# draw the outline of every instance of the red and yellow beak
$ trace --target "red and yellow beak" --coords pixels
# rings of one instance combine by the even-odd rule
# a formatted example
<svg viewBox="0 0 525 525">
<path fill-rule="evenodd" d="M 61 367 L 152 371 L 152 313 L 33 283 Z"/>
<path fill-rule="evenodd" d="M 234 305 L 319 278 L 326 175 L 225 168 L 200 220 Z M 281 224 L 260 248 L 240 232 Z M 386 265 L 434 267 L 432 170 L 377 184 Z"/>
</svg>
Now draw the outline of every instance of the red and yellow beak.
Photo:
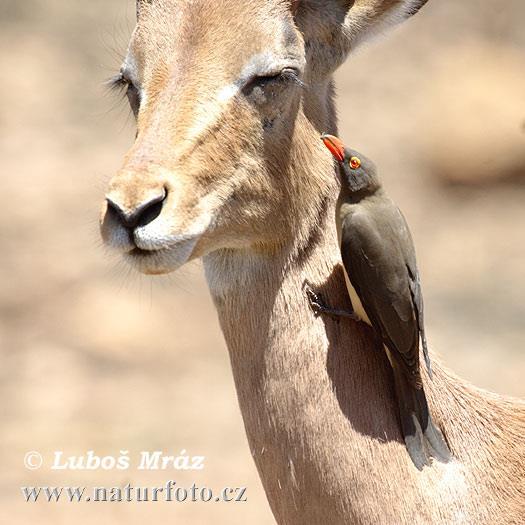
<svg viewBox="0 0 525 525">
<path fill-rule="evenodd" d="M 345 148 L 343 142 L 338 138 L 332 135 L 326 134 L 322 134 L 321 139 L 325 145 L 332 154 L 339 162 L 343 162 L 345 158 Z"/>
</svg>

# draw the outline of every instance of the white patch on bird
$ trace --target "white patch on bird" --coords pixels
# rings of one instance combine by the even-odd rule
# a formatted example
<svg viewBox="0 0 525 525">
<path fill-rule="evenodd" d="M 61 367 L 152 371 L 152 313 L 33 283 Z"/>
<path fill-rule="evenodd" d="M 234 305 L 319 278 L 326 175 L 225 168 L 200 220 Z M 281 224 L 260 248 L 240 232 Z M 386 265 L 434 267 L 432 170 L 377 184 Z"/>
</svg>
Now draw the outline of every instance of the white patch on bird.
<svg viewBox="0 0 525 525">
<path fill-rule="evenodd" d="M 359 317 L 363 321 L 372 327 L 372 324 L 366 312 L 358 295 L 347 274 L 346 269 L 344 269 L 344 273 L 347 287 L 352 304 L 353 310 Z"/>
<path fill-rule="evenodd" d="M 390 350 L 389 349 L 386 345 L 382 345 L 384 349 L 391 366 L 394 367 L 394 360 Z"/>
<path fill-rule="evenodd" d="M 371 326 L 373 326 L 364 308 L 355 288 L 351 282 L 346 270 L 343 264 L 343 269 L 347 288 L 352 304 L 352 308 L 356 315 L 364 322 Z M 337 221 L 336 225 L 337 227 L 337 233 L 339 246 L 341 246 L 342 238 L 342 234 L 340 222 L 342 221 Z M 345 205 L 343 204 L 337 211 L 340 217 L 344 216 L 346 214 Z M 338 207 L 340 206 L 338 203 Z"/>
</svg>

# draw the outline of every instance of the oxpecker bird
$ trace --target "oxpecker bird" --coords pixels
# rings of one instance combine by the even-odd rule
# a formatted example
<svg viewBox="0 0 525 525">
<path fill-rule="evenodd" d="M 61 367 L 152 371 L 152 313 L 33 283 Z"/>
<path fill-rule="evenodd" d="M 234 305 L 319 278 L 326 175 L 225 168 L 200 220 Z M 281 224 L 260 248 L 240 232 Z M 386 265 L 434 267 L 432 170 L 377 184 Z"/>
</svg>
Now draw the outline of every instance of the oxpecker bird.
<svg viewBox="0 0 525 525">
<path fill-rule="evenodd" d="M 383 189 L 374 164 L 360 153 L 345 147 L 339 139 L 331 135 L 323 135 L 322 140 L 340 165 L 341 190 L 336 209 L 336 222 L 347 286 L 353 307 L 353 316 L 371 326 L 385 349 L 392 367 L 402 432 L 409 455 L 418 470 L 430 464 L 432 458 L 446 463 L 452 456 L 440 430 L 432 421 L 423 386 L 420 367 L 420 345 L 423 352 L 429 376 L 432 377 L 423 318 L 423 300 L 413 241 L 406 220 L 397 206 L 387 195 Z M 327 307 L 314 293 L 310 298 L 315 307 L 323 313 L 342 314 Z"/>
</svg>

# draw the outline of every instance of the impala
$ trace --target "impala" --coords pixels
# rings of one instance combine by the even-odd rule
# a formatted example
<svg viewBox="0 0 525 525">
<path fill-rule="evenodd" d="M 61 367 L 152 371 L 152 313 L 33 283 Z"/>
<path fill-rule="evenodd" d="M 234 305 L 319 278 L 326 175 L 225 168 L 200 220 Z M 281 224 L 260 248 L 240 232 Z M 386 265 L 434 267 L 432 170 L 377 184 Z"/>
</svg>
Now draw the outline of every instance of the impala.
<svg viewBox="0 0 525 525">
<path fill-rule="evenodd" d="M 396 416 L 392 379 L 386 355 L 375 350 L 373 336 L 365 325 L 314 316 L 303 288 L 311 286 L 342 308 L 350 308 L 341 264 L 333 213 L 339 189 L 333 160 L 318 138 L 322 132 L 336 134 L 333 73 L 360 42 L 417 12 L 426 0 L 142 0 L 137 3 L 138 22 L 116 83 L 124 86 L 137 121 L 137 137 L 119 172 L 111 180 L 102 212 L 101 228 L 104 241 L 144 274 L 171 273 L 188 261 L 203 257 L 206 276 L 229 350 L 238 398 L 251 451 L 275 518 L 279 524 L 331 524 L 521 523 L 525 512 L 525 404 L 472 387 L 436 363 L 433 381 L 423 378 L 432 413 L 453 450 L 454 460 L 416 470 L 406 451 Z"/>
</svg>

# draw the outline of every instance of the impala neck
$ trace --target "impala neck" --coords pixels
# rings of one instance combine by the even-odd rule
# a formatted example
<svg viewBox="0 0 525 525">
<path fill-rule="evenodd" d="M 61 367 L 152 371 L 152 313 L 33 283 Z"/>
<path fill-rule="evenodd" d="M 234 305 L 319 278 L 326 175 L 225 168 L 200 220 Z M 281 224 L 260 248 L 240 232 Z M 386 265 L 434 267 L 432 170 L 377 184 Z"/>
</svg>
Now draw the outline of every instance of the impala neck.
<svg viewBox="0 0 525 525">
<path fill-rule="evenodd" d="M 249 444 L 271 507 L 279 523 L 322 523 L 323 515 L 348 516 L 346 493 L 327 490 L 334 485 L 360 486 L 363 472 L 374 472 L 373 457 L 385 460 L 381 453 L 370 454 L 370 447 L 377 447 L 382 440 L 396 435 L 395 408 L 393 404 L 385 354 L 374 350 L 367 329 L 347 321 L 338 322 L 314 316 L 304 291 L 304 283 L 321 292 L 327 301 L 341 308 L 350 308 L 343 274 L 340 267 L 334 216 L 334 195 L 327 204 L 318 228 L 312 228 L 311 246 L 298 250 L 293 246 L 273 257 L 247 252 L 231 251 L 217 252 L 205 258 L 205 270 L 228 348 L 239 403 Z M 378 485 L 371 484 L 359 497 L 364 501 L 383 488 L 377 475 Z M 318 506 L 313 510 L 308 499 L 310 494 L 319 494 Z M 341 477 L 323 485 L 326 475 Z M 292 499 L 298 507 L 289 506 Z"/>
<path fill-rule="evenodd" d="M 345 466 L 344 479 L 359 481 L 363 464 L 370 463 L 370 454 L 366 449 L 362 459 L 355 462 L 348 454 L 348 444 L 385 438 L 384 433 L 397 432 L 387 362 L 383 352 L 374 352 L 367 329 L 346 321 L 339 322 L 314 316 L 303 287 L 307 284 L 319 291 L 326 300 L 340 308 L 351 308 L 341 267 L 334 215 L 338 191 L 333 162 L 322 154 L 323 149 L 310 146 L 311 157 L 307 166 L 298 161 L 293 163 L 292 180 L 300 182 L 295 191 L 314 186 L 316 190 L 309 195 L 295 196 L 309 202 L 304 206 L 289 206 L 304 214 L 294 218 L 296 233 L 278 251 L 271 254 L 253 250 L 224 250 L 215 252 L 204 259 L 205 271 L 229 351 L 240 406 L 250 446 L 273 511 L 282 518 L 290 511 L 286 497 L 302 498 L 313 490 L 323 493 L 321 471 L 334 471 L 334 460 Z M 307 118 L 299 133 L 309 134 L 311 140 L 319 140 L 321 121 L 314 125 Z M 325 129 L 334 129 L 329 95 L 318 107 L 326 107 Z M 337 507 L 346 503 L 326 495 L 326 504 Z M 372 418 L 361 401 L 367 398 L 376 411 Z M 315 511 L 322 522 L 324 509 L 320 507 Z M 296 479 L 291 469 L 300 474 L 301 480 Z M 307 180 L 315 183 L 300 185 Z"/>
</svg>

